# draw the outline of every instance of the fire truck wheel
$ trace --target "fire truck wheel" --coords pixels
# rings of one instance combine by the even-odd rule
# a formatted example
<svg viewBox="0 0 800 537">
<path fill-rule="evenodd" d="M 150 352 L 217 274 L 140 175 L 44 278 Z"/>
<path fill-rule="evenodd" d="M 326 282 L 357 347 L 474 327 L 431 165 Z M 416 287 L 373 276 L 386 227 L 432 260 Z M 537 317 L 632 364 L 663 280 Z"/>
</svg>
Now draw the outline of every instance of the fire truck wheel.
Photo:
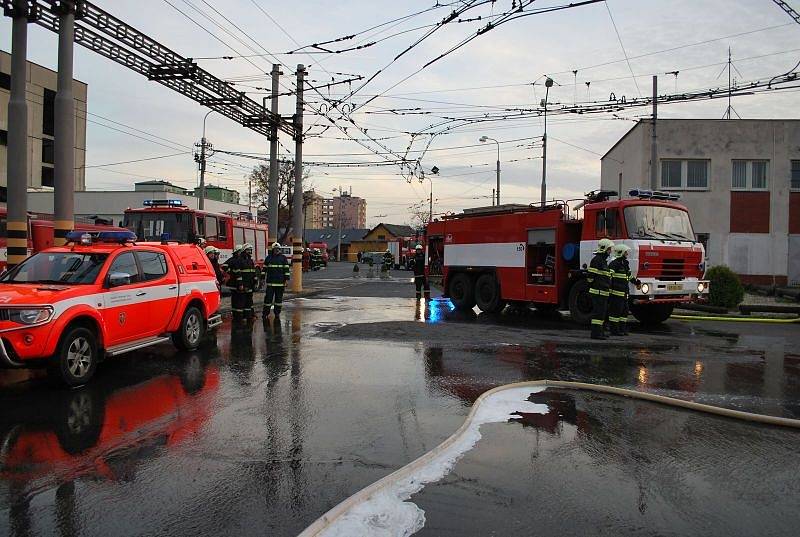
<svg viewBox="0 0 800 537">
<path fill-rule="evenodd" d="M 578 324 L 588 325 L 591 321 L 592 307 L 591 297 L 589 293 L 589 284 L 587 280 L 583 279 L 576 282 L 570 290 L 568 301 L 571 319 Z"/>
<path fill-rule="evenodd" d="M 196 306 L 190 306 L 185 311 L 178 331 L 172 334 L 172 340 L 174 345 L 179 349 L 185 351 L 192 351 L 197 349 L 201 345 L 205 330 L 205 322 L 201 312 Z"/>
<path fill-rule="evenodd" d="M 462 273 L 458 273 L 450 280 L 448 293 L 451 300 L 456 309 L 465 310 L 471 310 L 476 304 L 474 293 L 474 288 L 471 279 L 468 274 Z"/>
<path fill-rule="evenodd" d="M 498 313 L 506 306 L 502 300 L 499 286 L 496 277 L 492 274 L 483 274 L 477 280 L 475 286 L 475 300 L 481 311 L 488 313 Z"/>
<path fill-rule="evenodd" d="M 51 360 L 48 369 L 48 373 L 51 378 L 72 387 L 86 384 L 94 374 L 98 363 L 98 351 L 95 334 L 89 329 L 83 326 L 74 326 L 67 331 L 62 338 L 55 354 Z"/>
<path fill-rule="evenodd" d="M 630 313 L 643 325 L 648 326 L 652 326 L 660 324 L 666 321 L 672 314 L 675 305 L 667 303 L 668 304 L 649 304 L 645 305 L 639 304 L 630 304 Z"/>
</svg>

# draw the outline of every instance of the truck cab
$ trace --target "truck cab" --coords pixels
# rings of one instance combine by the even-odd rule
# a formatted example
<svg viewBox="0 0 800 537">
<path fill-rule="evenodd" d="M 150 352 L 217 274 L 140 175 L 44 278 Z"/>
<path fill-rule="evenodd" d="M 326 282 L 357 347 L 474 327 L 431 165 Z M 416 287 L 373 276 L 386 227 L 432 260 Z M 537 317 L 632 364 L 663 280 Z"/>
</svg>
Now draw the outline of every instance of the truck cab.
<svg viewBox="0 0 800 537">
<path fill-rule="evenodd" d="M 219 309 L 220 295 L 214 271 L 201 249 L 194 245 L 170 243 L 138 243 L 129 231 L 99 232 L 96 236 L 80 232 L 68 234 L 69 245 L 38 252 L 0 277 L 0 366 L 21 368 L 46 367 L 52 376 L 70 386 L 85 384 L 90 380 L 100 360 L 171 340 L 181 350 L 194 350 L 199 346 L 206 331 L 221 323 Z"/>
</svg>

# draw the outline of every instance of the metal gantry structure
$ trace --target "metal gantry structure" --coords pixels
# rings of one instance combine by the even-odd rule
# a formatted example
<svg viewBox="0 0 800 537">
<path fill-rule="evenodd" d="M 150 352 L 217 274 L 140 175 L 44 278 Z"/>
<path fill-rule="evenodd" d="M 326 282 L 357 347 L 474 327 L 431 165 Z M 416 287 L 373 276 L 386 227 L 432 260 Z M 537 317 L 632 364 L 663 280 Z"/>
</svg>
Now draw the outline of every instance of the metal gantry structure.
<svg viewBox="0 0 800 537">
<path fill-rule="evenodd" d="M 773 0 L 773 2 L 786 12 L 794 21 L 800 24 L 800 14 L 784 1 L 782 0 Z"/>
</svg>

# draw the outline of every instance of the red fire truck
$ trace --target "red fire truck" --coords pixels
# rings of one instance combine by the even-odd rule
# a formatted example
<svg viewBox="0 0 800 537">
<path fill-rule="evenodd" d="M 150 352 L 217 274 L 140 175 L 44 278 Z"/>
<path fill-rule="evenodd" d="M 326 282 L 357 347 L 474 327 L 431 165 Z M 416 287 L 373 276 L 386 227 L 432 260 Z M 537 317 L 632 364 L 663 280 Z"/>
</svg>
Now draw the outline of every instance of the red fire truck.
<svg viewBox="0 0 800 537">
<path fill-rule="evenodd" d="M 54 225 L 52 214 L 28 213 L 28 256 L 53 246 L 54 242 Z M 7 269 L 7 207 L 0 207 L 0 274 Z M 101 231 L 122 231 L 123 229 L 101 221 L 92 222 L 76 220 L 74 230 L 94 235 Z"/>
<path fill-rule="evenodd" d="M 687 209 L 676 202 L 677 196 L 655 191 L 632 190 L 628 199 L 621 199 L 614 191 L 596 191 L 589 194 L 573 210 L 583 210 L 583 218 L 573 215 L 567 202 L 559 202 L 546 206 L 507 205 L 472 209 L 430 223 L 427 228 L 426 265 L 431 278 L 441 277 L 445 294 L 457 308 L 470 309 L 476 305 L 484 312 L 499 312 L 508 304 L 519 306 L 532 305 L 541 310 L 569 310 L 573 320 L 588 324 L 591 313 L 591 301 L 588 293 L 587 268 L 599 239 L 608 238 L 631 247 L 629 258 L 633 275 L 641 281 L 641 285 L 630 289 L 630 312 L 643 324 L 658 324 L 669 318 L 676 304 L 702 300 L 708 293 L 708 282 L 702 279 L 705 272 L 705 254 L 703 245 L 696 240 Z"/>
<path fill-rule="evenodd" d="M 183 243 L 196 242 L 198 238 L 204 238 L 208 244 L 220 248 L 220 264 L 229 259 L 236 244 L 250 243 L 254 248 L 254 260 L 258 266 L 262 265 L 268 251 L 268 226 L 254 220 L 249 213 L 223 214 L 189 208 L 178 199 L 165 199 L 161 200 L 145 200 L 143 208 L 129 208 L 125 210 L 124 226 L 135 233 L 140 241 L 159 241 L 165 238 Z"/>
</svg>

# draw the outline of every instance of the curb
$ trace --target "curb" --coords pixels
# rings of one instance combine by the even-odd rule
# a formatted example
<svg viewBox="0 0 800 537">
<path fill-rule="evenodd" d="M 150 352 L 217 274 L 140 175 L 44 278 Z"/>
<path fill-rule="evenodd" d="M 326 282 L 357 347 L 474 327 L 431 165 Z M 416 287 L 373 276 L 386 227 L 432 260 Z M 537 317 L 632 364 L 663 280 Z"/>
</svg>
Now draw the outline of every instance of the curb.
<svg viewBox="0 0 800 537">
<path fill-rule="evenodd" d="M 628 397 L 725 417 L 770 425 L 789 427 L 800 429 L 800 420 L 739 411 L 655 394 L 611 386 L 567 381 L 545 380 L 514 383 L 497 387 L 485 392 L 476 400 L 464 422 L 455 433 L 433 449 L 413 461 L 352 495 L 331 509 L 300 533 L 298 537 L 311 537 L 318 536 L 335 522 L 359 504 L 372 498 L 394 483 L 406 477 L 433 460 L 440 454 L 457 442 L 462 435 L 467 432 L 481 404 L 490 396 L 509 389 L 545 386 L 559 388 L 593 391 Z"/>
<path fill-rule="evenodd" d="M 673 315 L 669 318 L 685 321 L 708 321 L 731 322 L 749 322 L 764 323 L 787 324 L 800 323 L 800 317 L 796 318 L 773 318 L 734 316 L 716 316 L 694 315 Z"/>
</svg>

